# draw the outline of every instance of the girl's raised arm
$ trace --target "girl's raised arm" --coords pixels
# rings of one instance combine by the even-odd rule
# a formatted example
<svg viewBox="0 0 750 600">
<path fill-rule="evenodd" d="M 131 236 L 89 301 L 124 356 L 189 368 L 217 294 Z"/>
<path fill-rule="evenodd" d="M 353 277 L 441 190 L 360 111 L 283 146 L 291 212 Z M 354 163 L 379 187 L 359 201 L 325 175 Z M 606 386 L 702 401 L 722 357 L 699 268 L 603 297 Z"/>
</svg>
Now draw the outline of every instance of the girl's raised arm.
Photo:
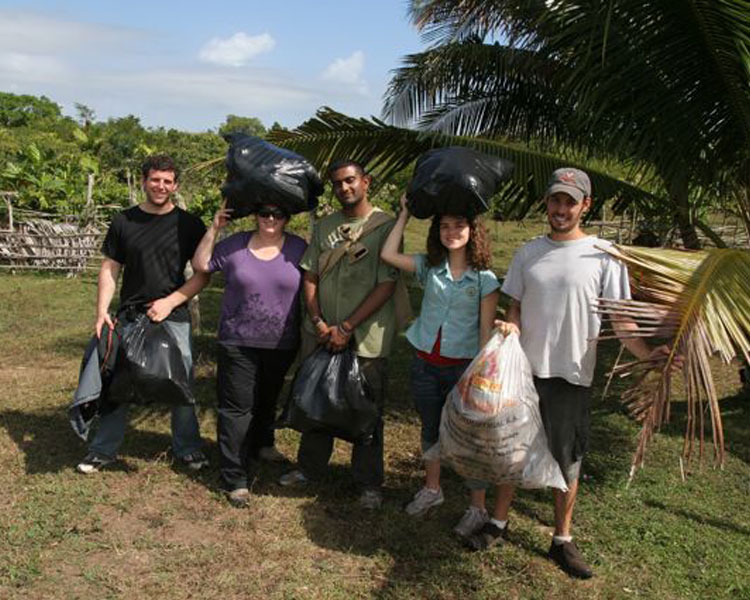
<svg viewBox="0 0 750 600">
<path fill-rule="evenodd" d="M 394 226 L 386 240 L 382 248 L 380 256 L 383 261 L 403 271 L 414 273 L 416 270 L 416 262 L 412 255 L 405 254 L 400 251 L 401 244 L 405 228 L 409 217 L 409 213 L 406 207 L 406 196 L 403 194 L 400 200 L 401 210 Z"/>
</svg>

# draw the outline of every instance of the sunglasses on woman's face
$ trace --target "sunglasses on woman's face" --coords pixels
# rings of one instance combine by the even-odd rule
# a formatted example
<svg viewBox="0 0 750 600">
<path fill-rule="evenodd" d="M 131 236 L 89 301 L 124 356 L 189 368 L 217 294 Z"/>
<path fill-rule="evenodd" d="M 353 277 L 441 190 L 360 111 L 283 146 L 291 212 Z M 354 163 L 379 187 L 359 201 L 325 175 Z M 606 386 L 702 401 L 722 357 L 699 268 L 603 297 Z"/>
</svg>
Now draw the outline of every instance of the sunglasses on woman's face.
<svg viewBox="0 0 750 600">
<path fill-rule="evenodd" d="M 279 210 L 262 209 L 257 212 L 259 217 L 267 219 L 272 217 L 276 220 L 281 220 L 286 218 L 285 213 Z"/>
</svg>

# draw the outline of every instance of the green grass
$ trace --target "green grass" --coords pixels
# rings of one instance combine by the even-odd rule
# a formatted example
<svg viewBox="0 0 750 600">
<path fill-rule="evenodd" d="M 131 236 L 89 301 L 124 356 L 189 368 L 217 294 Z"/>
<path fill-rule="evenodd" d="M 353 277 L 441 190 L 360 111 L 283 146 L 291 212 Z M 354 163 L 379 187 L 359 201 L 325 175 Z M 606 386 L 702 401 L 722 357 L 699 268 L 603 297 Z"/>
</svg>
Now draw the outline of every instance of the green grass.
<svg viewBox="0 0 750 600">
<path fill-rule="evenodd" d="M 411 520 L 401 508 L 421 483 L 418 423 L 408 393 L 407 371 L 411 353 L 402 337 L 390 362 L 390 383 L 386 431 L 386 505 L 375 516 L 359 511 L 347 471 L 349 445 L 338 442 L 328 479 L 304 490 L 286 490 L 274 483 L 287 466 L 262 466 L 253 488 L 253 502 L 248 510 L 231 509 L 217 489 L 214 401 L 214 333 L 221 290 L 214 286 L 202 293 L 203 332 L 195 337 L 200 423 L 213 466 L 197 475 L 180 470 L 171 460 L 168 416 L 163 408 L 135 408 L 118 465 L 93 477 L 78 476 L 72 468 L 86 451 L 69 428 L 65 410 L 76 384 L 79 361 L 93 322 L 95 279 L 3 274 L 0 278 L 0 505 L 0 598 L 455 598 L 750 598 L 750 508 L 750 398 L 740 395 L 736 368 L 716 365 L 726 422 L 728 456 L 724 470 L 713 469 L 710 458 L 688 464 L 683 482 L 678 462 L 684 420 L 680 405 L 675 406 L 673 422 L 651 443 L 645 468 L 627 488 L 627 474 L 638 431 L 615 400 L 626 383 L 617 381 L 608 398 L 601 400 L 604 374 L 616 351 L 613 344 L 603 346 L 596 386 L 591 451 L 586 461 L 575 521 L 577 541 L 597 574 L 588 582 L 571 581 L 545 559 L 553 524 L 549 492 L 519 492 L 512 512 L 510 544 L 483 554 L 466 553 L 449 533 L 466 506 L 466 494 L 459 477 L 445 473 L 446 503 L 424 520 Z M 492 224 L 497 272 L 503 273 L 516 246 L 543 230 L 540 223 L 525 226 Z M 420 251 L 425 226 L 414 222 L 407 233 L 407 251 Z M 286 430 L 279 433 L 279 449 L 294 458 L 299 435 Z"/>
</svg>

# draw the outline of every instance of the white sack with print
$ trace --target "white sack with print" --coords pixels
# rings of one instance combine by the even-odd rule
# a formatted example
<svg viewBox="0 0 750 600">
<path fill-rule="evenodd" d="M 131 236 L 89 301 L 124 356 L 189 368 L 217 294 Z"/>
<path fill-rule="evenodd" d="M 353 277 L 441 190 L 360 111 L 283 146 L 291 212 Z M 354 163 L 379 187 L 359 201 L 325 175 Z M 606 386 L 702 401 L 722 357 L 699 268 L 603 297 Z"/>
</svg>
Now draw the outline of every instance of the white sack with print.
<svg viewBox="0 0 750 600">
<path fill-rule="evenodd" d="M 533 381 L 531 366 L 523 351 L 516 333 L 506 337 L 496 332 L 475 358 L 448 396 L 442 412 L 439 443 L 441 461 L 450 466 L 463 477 L 496 483 L 510 483 L 527 488 L 552 487 L 567 490 L 560 467 L 549 451 L 539 409 L 539 401 Z"/>
</svg>

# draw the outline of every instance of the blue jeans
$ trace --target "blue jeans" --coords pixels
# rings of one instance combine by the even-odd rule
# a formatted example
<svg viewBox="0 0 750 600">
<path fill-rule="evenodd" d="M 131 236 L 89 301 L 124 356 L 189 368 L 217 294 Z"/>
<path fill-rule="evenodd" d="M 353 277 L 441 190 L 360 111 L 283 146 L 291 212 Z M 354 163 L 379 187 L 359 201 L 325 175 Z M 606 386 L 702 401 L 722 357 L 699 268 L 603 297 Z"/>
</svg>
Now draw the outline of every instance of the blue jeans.
<svg viewBox="0 0 750 600">
<path fill-rule="evenodd" d="M 123 403 L 110 412 L 100 415 L 96 433 L 89 447 L 89 451 L 97 455 L 111 459 L 115 458 L 124 439 L 127 418 L 128 406 Z M 202 443 L 194 406 L 190 404 L 172 406 L 171 423 L 173 453 L 178 459 L 201 449 Z M 184 363 L 191 380 L 193 376 L 192 365 L 192 354 L 189 322 L 182 322 L 164 321 L 165 325 L 175 338 L 183 356 Z M 120 318 L 123 328 L 123 335 L 134 324 L 121 316 Z"/>
<path fill-rule="evenodd" d="M 415 407 L 421 419 L 421 445 L 423 453 L 438 441 L 442 410 L 448 394 L 458 381 L 471 361 L 467 359 L 464 364 L 445 366 L 440 366 L 432 364 L 415 355 L 411 368 L 411 389 Z"/>
</svg>

